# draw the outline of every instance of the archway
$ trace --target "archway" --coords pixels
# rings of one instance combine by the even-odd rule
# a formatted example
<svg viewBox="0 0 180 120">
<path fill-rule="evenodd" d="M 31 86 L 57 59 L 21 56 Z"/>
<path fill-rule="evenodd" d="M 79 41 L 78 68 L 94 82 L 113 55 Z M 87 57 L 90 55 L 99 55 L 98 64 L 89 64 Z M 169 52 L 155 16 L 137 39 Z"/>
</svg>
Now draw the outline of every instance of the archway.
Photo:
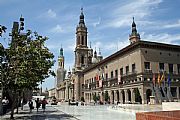
<svg viewBox="0 0 180 120">
<path fill-rule="evenodd" d="M 123 101 L 122 101 L 124 105 L 125 101 L 125 93 L 123 89 L 121 92 L 122 93 L 122 97 Z"/>
<path fill-rule="evenodd" d="M 112 94 L 112 104 L 114 104 L 114 89 L 111 94 Z"/>
<path fill-rule="evenodd" d="M 104 97 L 105 103 L 109 103 L 109 96 L 108 91 L 105 91 Z"/>
<path fill-rule="evenodd" d="M 120 101 L 119 96 L 119 91 L 117 89 L 116 93 L 117 99 L 117 103 L 119 103 L 119 99 Z"/>
<path fill-rule="evenodd" d="M 135 102 L 142 104 L 142 99 L 139 91 L 138 88 L 135 88 L 134 90 L 135 98 Z"/>
<path fill-rule="evenodd" d="M 131 92 L 128 88 L 127 92 L 128 96 L 128 102 L 131 102 Z"/>
<path fill-rule="evenodd" d="M 150 102 L 150 96 L 152 96 L 152 90 L 151 89 L 147 89 L 146 92 L 147 104 Z"/>
</svg>

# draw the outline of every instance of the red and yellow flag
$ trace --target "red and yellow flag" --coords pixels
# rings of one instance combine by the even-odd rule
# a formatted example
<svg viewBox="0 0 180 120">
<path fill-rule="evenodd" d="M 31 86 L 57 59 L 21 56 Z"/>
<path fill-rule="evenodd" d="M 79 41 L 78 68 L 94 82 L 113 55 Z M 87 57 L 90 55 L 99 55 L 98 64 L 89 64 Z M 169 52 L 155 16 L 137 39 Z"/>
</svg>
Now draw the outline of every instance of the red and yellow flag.
<svg viewBox="0 0 180 120">
<path fill-rule="evenodd" d="M 158 74 L 158 76 L 157 81 L 159 85 L 161 81 L 161 76 L 159 72 Z"/>
</svg>

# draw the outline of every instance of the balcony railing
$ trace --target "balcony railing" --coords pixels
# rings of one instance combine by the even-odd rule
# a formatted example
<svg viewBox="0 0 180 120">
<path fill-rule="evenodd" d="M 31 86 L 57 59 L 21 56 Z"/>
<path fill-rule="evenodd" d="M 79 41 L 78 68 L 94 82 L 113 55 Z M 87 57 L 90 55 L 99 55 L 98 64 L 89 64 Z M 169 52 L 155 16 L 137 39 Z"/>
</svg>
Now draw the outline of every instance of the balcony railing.
<svg viewBox="0 0 180 120">
<path fill-rule="evenodd" d="M 145 69 L 144 72 L 147 73 L 152 73 L 152 70 L 150 69 Z"/>
</svg>

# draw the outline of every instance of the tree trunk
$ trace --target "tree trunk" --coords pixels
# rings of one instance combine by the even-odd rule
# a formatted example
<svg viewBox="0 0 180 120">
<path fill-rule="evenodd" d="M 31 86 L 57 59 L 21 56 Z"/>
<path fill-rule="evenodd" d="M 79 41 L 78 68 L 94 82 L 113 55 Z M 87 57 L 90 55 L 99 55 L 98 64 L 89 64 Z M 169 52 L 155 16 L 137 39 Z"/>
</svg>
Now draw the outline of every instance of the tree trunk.
<svg viewBox="0 0 180 120">
<path fill-rule="evenodd" d="M 14 119 L 14 109 L 17 103 L 17 94 L 18 96 L 17 91 L 9 90 L 8 90 L 10 97 L 12 101 L 11 111 L 10 118 L 10 119 Z"/>
</svg>

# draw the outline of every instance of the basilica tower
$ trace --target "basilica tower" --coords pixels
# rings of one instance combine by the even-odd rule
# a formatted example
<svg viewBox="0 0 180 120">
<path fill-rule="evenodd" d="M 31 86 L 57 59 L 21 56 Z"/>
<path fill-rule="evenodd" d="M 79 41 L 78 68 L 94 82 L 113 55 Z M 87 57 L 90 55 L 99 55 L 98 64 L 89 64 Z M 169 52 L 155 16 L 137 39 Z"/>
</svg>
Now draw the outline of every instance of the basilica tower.
<svg viewBox="0 0 180 120">
<path fill-rule="evenodd" d="M 78 26 L 76 28 L 76 41 L 75 56 L 75 69 L 77 70 L 81 70 L 86 67 L 87 67 L 89 62 L 88 61 L 88 53 L 89 49 L 87 45 L 87 28 L 85 24 L 83 10 L 83 8 L 81 8 L 81 13 L 79 18 L 80 18 Z"/>
<path fill-rule="evenodd" d="M 133 18 L 132 28 L 132 32 L 129 36 L 129 39 L 131 44 L 140 40 L 140 35 L 137 31 L 135 22 L 134 21 L 134 16 Z"/>
<path fill-rule="evenodd" d="M 65 71 L 64 66 L 64 59 L 63 52 L 63 48 L 61 47 L 60 51 L 60 55 L 58 57 L 58 64 L 57 75 L 57 79 L 56 86 L 59 86 L 60 83 L 65 80 L 66 69 Z"/>
</svg>

